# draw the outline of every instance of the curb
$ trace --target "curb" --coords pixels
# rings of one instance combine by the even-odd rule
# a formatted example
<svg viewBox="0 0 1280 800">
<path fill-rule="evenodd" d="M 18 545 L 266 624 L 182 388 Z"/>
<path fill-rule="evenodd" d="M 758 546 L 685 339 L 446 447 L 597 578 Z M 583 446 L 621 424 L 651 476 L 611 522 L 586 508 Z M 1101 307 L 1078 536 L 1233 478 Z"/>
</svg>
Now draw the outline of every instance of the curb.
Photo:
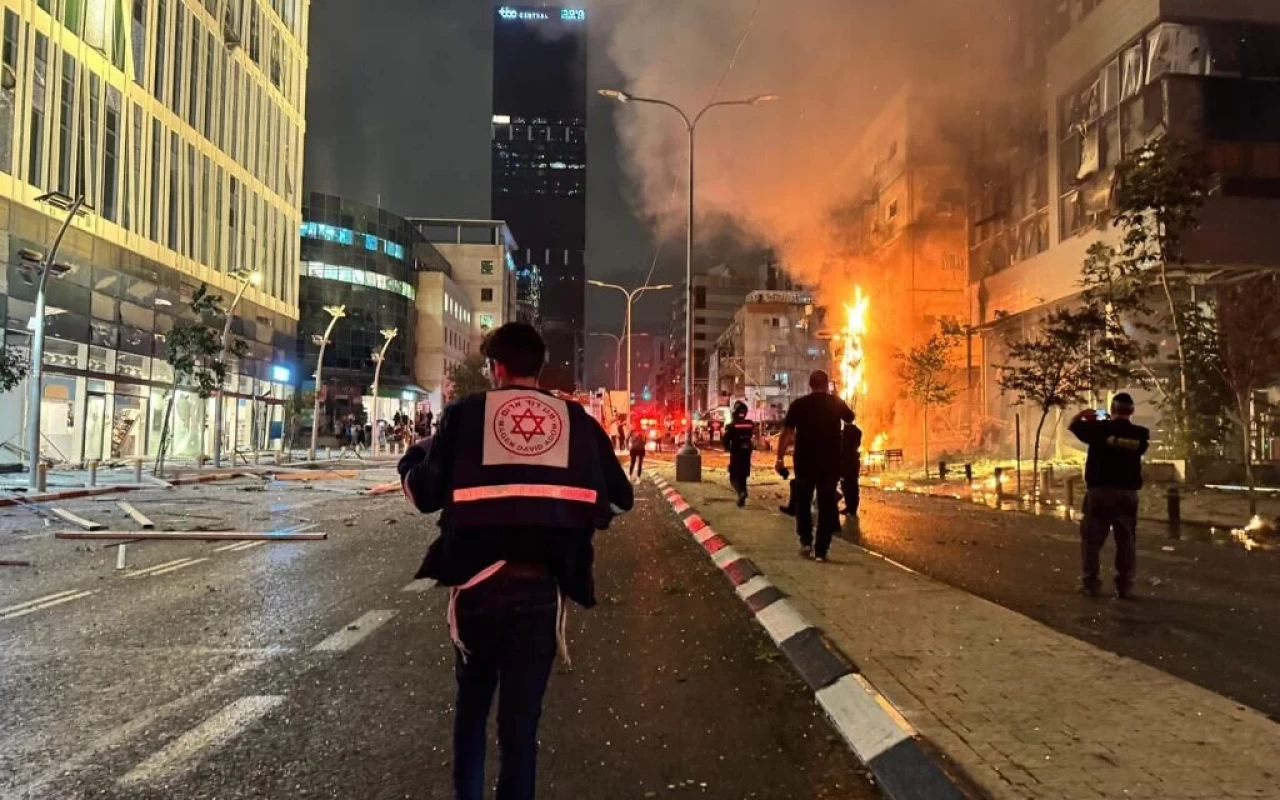
<svg viewBox="0 0 1280 800">
<path fill-rule="evenodd" d="M 856 756 L 871 771 L 884 794 L 892 800 L 963 800 L 968 797 L 936 763 L 917 733 L 896 708 L 861 675 L 856 665 L 833 645 L 818 628 L 809 623 L 754 564 L 734 549 L 728 540 L 710 526 L 666 480 L 651 470 L 648 474 L 691 535 L 733 585 L 736 592 L 807 685 Z"/>
</svg>

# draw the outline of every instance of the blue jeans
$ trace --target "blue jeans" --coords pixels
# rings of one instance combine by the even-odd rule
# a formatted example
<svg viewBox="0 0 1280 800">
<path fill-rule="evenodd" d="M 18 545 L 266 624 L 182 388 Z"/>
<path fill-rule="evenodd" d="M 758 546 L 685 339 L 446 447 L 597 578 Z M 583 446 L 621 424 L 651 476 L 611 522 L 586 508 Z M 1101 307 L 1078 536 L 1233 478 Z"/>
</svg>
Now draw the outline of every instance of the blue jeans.
<svg viewBox="0 0 1280 800">
<path fill-rule="evenodd" d="M 484 771 L 487 721 L 495 688 L 498 692 L 498 733 L 500 760 L 497 800 L 532 800 L 535 793 L 538 727 L 543 697 L 556 653 L 557 589 L 552 578 L 516 578 L 502 572 L 458 596 L 456 607 L 459 635 L 469 654 L 464 662 L 460 653 L 455 653 L 455 674 L 458 687 L 455 712 L 453 781 L 457 800 L 481 800 L 484 796 Z"/>
</svg>

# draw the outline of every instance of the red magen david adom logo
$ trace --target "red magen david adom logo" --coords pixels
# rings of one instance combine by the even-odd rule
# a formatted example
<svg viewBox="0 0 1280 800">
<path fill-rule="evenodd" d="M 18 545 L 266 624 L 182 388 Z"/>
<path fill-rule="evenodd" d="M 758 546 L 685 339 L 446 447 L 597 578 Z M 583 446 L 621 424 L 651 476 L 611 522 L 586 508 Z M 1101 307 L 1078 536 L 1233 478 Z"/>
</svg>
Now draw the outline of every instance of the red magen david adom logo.
<svg viewBox="0 0 1280 800">
<path fill-rule="evenodd" d="M 493 434 L 498 444 L 509 453 L 522 457 L 535 457 L 550 452 L 561 439 L 564 434 L 566 422 L 560 411 L 548 403 L 533 395 L 523 395 L 501 404 L 493 415 Z"/>
</svg>

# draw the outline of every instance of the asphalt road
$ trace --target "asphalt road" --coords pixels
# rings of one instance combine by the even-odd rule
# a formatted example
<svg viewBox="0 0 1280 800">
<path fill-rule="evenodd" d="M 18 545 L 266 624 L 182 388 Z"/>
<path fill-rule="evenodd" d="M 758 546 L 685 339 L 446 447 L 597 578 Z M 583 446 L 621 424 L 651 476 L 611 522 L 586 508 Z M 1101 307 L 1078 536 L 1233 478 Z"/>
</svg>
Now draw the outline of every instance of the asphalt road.
<svg viewBox="0 0 1280 800">
<path fill-rule="evenodd" d="M 162 525 L 209 524 L 265 530 L 301 518 L 317 522 L 332 537 L 325 542 L 273 543 L 241 549 L 217 542 L 131 544 L 128 571 L 115 571 L 115 548 L 55 540 L 37 519 L 6 514 L 0 522 L 0 558 L 31 559 L 33 568 L 2 568 L 0 610 L 43 599 L 31 613 L 0 612 L 0 798 L 166 798 L 448 798 L 453 656 L 444 625 L 445 594 L 410 581 L 433 525 L 397 497 L 369 498 L 278 486 L 266 492 L 207 486 L 136 495 Z M 877 796 L 865 773 L 724 580 L 649 490 L 639 508 L 597 539 L 599 608 L 570 615 L 574 670 L 553 675 L 543 719 L 540 798 L 868 798 Z M 78 501 L 71 510 L 108 518 L 107 505 Z"/>
<path fill-rule="evenodd" d="M 1247 551 L 1227 534 L 1171 540 L 1163 527 L 1139 524 L 1138 600 L 1089 599 L 1077 594 L 1080 564 L 1078 524 L 1057 519 L 991 510 L 966 502 L 864 488 L 860 524 L 846 524 L 844 537 L 907 567 L 1031 617 L 1059 631 L 1142 662 L 1236 700 L 1280 721 L 1280 552 Z M 763 512 L 775 512 L 781 487 L 775 478 L 765 477 L 759 482 L 773 484 L 754 498 Z M 1113 545 L 1103 551 L 1103 576 L 1109 589 Z"/>
</svg>

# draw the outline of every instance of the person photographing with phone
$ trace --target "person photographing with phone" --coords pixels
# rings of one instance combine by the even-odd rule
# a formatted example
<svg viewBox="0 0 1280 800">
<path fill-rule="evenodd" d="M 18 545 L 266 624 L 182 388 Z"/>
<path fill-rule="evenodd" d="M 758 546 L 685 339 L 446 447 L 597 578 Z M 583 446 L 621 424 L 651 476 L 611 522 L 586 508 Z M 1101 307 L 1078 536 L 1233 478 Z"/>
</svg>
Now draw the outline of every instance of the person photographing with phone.
<svg viewBox="0 0 1280 800">
<path fill-rule="evenodd" d="M 1100 552 L 1110 533 L 1114 532 L 1116 549 L 1115 564 L 1115 589 L 1117 598 L 1130 599 L 1136 570 L 1136 529 L 1140 490 L 1142 486 L 1142 458 L 1149 446 L 1149 429 L 1131 422 L 1136 407 L 1129 393 L 1118 393 L 1112 400 L 1109 414 L 1102 410 L 1088 409 L 1075 416 L 1069 427 L 1070 432 L 1088 446 L 1085 470 L 1086 494 L 1081 528 L 1082 546 L 1082 567 L 1081 592 L 1090 596 L 1098 596 L 1101 586 L 1099 575 Z"/>
</svg>

